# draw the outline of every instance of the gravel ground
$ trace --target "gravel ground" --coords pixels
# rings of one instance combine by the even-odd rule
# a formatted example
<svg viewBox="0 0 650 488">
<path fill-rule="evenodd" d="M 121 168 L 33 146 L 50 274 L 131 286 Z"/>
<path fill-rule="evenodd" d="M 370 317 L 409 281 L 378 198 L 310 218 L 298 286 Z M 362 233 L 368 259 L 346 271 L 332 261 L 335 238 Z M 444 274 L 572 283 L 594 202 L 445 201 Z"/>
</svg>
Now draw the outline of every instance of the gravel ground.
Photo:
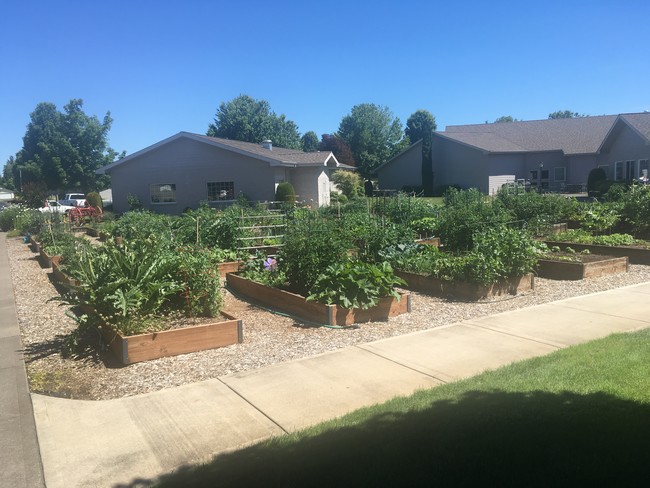
<svg viewBox="0 0 650 488">
<path fill-rule="evenodd" d="M 65 315 L 65 308 L 47 300 L 59 294 L 51 280 L 51 270 L 40 267 L 37 257 L 20 238 L 9 238 L 7 244 L 11 271 L 31 391 L 78 399 L 101 400 L 140 394 L 305 357 L 349 346 L 436 327 L 472 318 L 535 305 L 552 301 L 650 281 L 650 266 L 631 265 L 628 273 L 580 281 L 556 281 L 536 278 L 534 291 L 512 297 L 503 297 L 475 302 L 460 302 L 431 297 L 412 292 L 412 312 L 381 322 L 359 324 L 356 328 L 337 329 L 310 326 L 287 317 L 274 314 L 243 302 L 225 290 L 225 310 L 244 320 L 244 343 L 216 349 L 122 366 L 107 353 L 91 351 L 77 358 L 63 358 L 60 353 L 63 338 L 76 328 L 76 323 Z"/>
</svg>

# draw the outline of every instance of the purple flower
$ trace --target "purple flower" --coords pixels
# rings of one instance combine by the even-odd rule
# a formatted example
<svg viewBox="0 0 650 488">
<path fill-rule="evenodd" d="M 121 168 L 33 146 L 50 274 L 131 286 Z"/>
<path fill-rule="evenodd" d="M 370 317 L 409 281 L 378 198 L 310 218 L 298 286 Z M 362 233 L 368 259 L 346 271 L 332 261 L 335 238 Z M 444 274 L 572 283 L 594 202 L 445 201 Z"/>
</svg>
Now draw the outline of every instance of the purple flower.
<svg viewBox="0 0 650 488">
<path fill-rule="evenodd" d="M 276 270 L 277 268 L 277 261 L 269 256 L 264 262 L 264 269 L 271 272 Z"/>
</svg>

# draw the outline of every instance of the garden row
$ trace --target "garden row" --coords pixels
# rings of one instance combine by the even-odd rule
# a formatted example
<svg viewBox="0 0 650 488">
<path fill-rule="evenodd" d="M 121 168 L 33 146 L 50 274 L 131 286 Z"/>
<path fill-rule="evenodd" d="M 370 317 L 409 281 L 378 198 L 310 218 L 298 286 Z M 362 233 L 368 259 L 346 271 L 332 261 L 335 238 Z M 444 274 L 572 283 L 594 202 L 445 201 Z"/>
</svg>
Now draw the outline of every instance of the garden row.
<svg viewBox="0 0 650 488">
<path fill-rule="evenodd" d="M 448 192 L 443 206 L 437 207 L 417 198 L 353 199 L 348 204 L 314 211 L 290 206 L 279 211 L 242 202 L 219 213 L 207 207 L 175 217 L 135 211 L 102 223 L 95 229 L 107 239 L 99 246 L 73 234 L 66 223 L 25 210 L 15 211 L 13 227 L 25 233 L 32 233 L 47 254 L 58 255 L 57 276 L 64 276 L 68 288 L 57 298 L 78 317 L 79 328 L 67 343 L 72 348 L 89 329 L 101 329 L 107 342 L 126 364 L 143 359 L 128 343 L 140 344 L 156 357 L 187 352 L 185 344 L 195 348 L 215 347 L 205 333 L 164 342 L 170 324 L 201 318 L 216 318 L 223 315 L 222 278 L 225 262 L 235 262 L 239 272 L 226 274 L 229 289 L 247 300 L 291 314 L 308 323 L 345 326 L 357 322 L 380 320 L 411 310 L 410 296 L 403 289 L 473 300 L 492 295 L 532 289 L 533 273 L 553 278 L 574 279 L 627 270 L 627 259 L 600 259 L 566 240 L 547 244 L 542 241 L 557 222 L 572 221 L 583 229 L 558 235 L 556 239 L 580 239 L 608 243 L 626 243 L 641 249 L 645 242 L 614 231 L 626 226 L 642 236 L 650 227 L 626 213 L 627 200 L 650 202 L 646 189 L 631 188 L 612 202 L 585 204 L 559 196 L 501 194 L 495 199 L 487 199 L 475 190 Z M 242 322 L 227 314 L 229 333 L 217 333 L 231 342 L 242 341 Z M 575 275 L 558 274 L 558 267 L 580 267 Z M 434 236 L 440 239 L 441 247 L 416 241 Z M 168 331 L 183 336 L 196 326 Z M 259 243 L 261 251 L 251 251 L 250 242 Z M 278 250 L 269 256 L 269 245 Z M 272 232 L 281 226 L 283 235 Z"/>
</svg>

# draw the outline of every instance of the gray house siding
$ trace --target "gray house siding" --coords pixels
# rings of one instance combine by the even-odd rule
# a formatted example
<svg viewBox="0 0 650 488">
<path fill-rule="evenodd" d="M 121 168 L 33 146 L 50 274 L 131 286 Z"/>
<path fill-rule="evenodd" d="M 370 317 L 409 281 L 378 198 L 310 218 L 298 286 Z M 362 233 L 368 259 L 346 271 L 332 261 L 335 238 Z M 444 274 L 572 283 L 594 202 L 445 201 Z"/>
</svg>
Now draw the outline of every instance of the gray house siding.
<svg viewBox="0 0 650 488">
<path fill-rule="evenodd" d="M 617 178 L 616 169 L 616 163 L 620 161 L 624 180 L 628 175 L 632 178 L 637 178 L 640 176 L 639 165 L 639 161 L 650 160 L 650 147 L 642 137 L 632 129 L 626 125 L 622 125 L 620 129 L 616 131 L 616 136 L 608 146 L 603 150 L 598 159 L 599 165 L 608 167 L 608 178 L 613 179 L 620 179 L 620 172 Z"/>
<path fill-rule="evenodd" d="M 274 196 L 275 171 L 268 163 L 229 151 L 188 139 L 180 138 L 143 154 L 111 170 L 114 209 L 117 213 L 129 210 L 127 199 L 129 194 L 137 196 L 145 208 L 161 213 L 178 214 L 188 207 L 197 208 L 201 201 L 207 200 L 207 182 L 233 182 L 235 196 L 241 193 L 254 200 L 272 200 Z M 152 203 L 150 189 L 151 184 L 176 184 L 176 201 L 172 203 Z"/>
<path fill-rule="evenodd" d="M 422 172 L 421 168 L 422 162 L 422 143 L 417 143 L 412 146 L 397 156 L 391 161 L 377 170 L 380 189 L 389 189 L 400 190 L 406 186 L 411 186 L 416 187 L 422 185 Z"/>
<path fill-rule="evenodd" d="M 434 137 L 432 147 L 432 155 L 434 179 L 434 189 L 438 189 L 442 186 L 453 185 L 458 185 L 464 188 L 477 188 L 484 192 L 488 191 L 489 162 L 486 154 L 479 150 L 441 138 Z"/>
</svg>

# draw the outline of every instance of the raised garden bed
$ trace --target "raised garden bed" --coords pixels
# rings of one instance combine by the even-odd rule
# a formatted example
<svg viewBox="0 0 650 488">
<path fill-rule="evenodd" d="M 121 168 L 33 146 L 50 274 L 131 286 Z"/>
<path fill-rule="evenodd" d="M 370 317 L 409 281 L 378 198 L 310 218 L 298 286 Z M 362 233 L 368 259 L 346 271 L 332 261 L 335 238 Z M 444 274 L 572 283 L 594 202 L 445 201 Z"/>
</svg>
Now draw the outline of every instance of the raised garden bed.
<svg viewBox="0 0 650 488">
<path fill-rule="evenodd" d="M 424 238 L 416 239 L 416 243 L 420 244 L 429 245 L 437 247 L 440 247 L 440 238 L 436 237 L 427 237 L 429 238 Z"/>
<path fill-rule="evenodd" d="M 569 247 L 578 252 L 586 250 L 593 254 L 600 255 L 622 257 L 627 257 L 630 264 L 650 264 L 650 249 L 642 247 L 632 246 L 609 246 L 590 244 L 582 244 L 570 242 L 550 241 L 546 241 L 546 245 L 550 248 L 556 246 L 563 250 Z"/>
<path fill-rule="evenodd" d="M 534 289 L 534 278 L 533 274 L 529 273 L 523 276 L 515 277 L 487 285 L 475 283 L 453 281 L 443 280 L 425 275 L 401 271 L 396 271 L 395 274 L 405 280 L 409 289 L 431 295 L 442 297 L 451 297 L 463 299 L 476 300 L 484 298 L 508 294 L 513 295 Z"/>
<path fill-rule="evenodd" d="M 226 278 L 227 273 L 233 273 L 238 272 L 240 267 L 241 263 L 240 261 L 233 261 L 220 263 L 219 262 L 218 269 L 221 278 Z"/>
<path fill-rule="evenodd" d="M 306 321 L 329 325 L 349 325 L 362 322 L 386 320 L 391 317 L 412 311 L 411 310 L 410 294 L 402 292 L 400 301 L 391 296 L 381 299 L 378 305 L 365 310 L 361 309 L 349 309 L 334 305 L 328 305 L 313 301 L 307 301 L 303 296 L 261 284 L 241 277 L 234 273 L 227 273 L 227 283 L 229 288 L 238 294 L 257 304 L 290 314 Z"/>
<path fill-rule="evenodd" d="M 126 365 L 149 360 L 232 345 L 243 341 L 243 333 L 242 320 L 222 311 L 222 320 L 212 323 L 132 336 L 124 336 L 106 324 L 101 329 L 104 339 L 113 353 L 121 363 Z"/>
<path fill-rule="evenodd" d="M 566 254 L 565 256 L 571 259 L 576 259 L 577 261 L 568 260 L 540 259 L 537 266 L 538 277 L 557 280 L 581 280 L 587 278 L 594 278 L 606 275 L 628 272 L 628 257 L 616 257 L 591 254 Z"/>
<path fill-rule="evenodd" d="M 56 262 L 52 262 L 52 271 L 54 279 L 59 283 L 68 288 L 71 288 L 80 284 L 77 279 L 72 278 L 62 271 L 59 264 L 58 259 Z"/>
<path fill-rule="evenodd" d="M 55 255 L 51 256 L 41 247 L 39 251 L 41 263 L 45 268 L 52 268 L 54 264 L 58 264 L 61 259 L 61 255 Z"/>
</svg>

